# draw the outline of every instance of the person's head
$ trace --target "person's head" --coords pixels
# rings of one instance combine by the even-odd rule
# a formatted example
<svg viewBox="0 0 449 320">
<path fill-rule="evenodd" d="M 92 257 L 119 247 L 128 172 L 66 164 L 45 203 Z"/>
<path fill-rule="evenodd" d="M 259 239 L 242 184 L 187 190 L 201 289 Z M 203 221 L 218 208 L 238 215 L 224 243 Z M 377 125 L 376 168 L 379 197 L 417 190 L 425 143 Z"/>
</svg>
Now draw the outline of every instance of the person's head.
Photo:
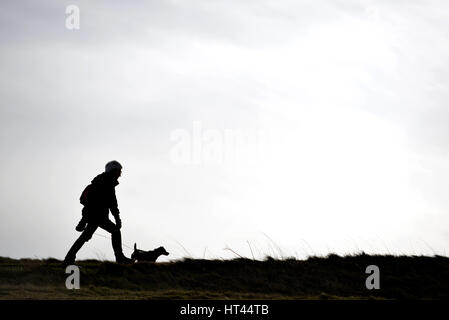
<svg viewBox="0 0 449 320">
<path fill-rule="evenodd" d="M 112 160 L 105 165 L 105 172 L 110 173 L 115 177 L 117 178 L 120 177 L 122 169 L 122 165 L 117 161 L 116 160 Z"/>
</svg>

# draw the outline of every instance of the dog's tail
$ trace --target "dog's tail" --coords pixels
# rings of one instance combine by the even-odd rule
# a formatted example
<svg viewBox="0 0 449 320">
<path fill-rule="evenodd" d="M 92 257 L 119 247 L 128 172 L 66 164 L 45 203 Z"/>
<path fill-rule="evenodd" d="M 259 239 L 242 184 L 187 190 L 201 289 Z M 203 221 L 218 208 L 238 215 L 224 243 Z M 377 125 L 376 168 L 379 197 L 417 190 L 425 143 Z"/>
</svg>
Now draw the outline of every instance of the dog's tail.
<svg viewBox="0 0 449 320">
<path fill-rule="evenodd" d="M 135 242 L 134 246 L 134 250 L 137 250 L 137 247 Z"/>
</svg>

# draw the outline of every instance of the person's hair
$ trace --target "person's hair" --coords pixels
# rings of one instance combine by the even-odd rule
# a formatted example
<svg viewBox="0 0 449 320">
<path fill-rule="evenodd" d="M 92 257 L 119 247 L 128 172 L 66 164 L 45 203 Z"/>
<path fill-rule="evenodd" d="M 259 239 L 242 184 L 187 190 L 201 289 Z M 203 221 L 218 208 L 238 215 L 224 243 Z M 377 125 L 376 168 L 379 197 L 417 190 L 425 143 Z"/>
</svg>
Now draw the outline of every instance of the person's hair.
<svg viewBox="0 0 449 320">
<path fill-rule="evenodd" d="M 115 160 L 113 160 L 109 162 L 105 165 L 105 172 L 110 172 L 114 170 L 118 170 L 122 169 L 122 165 L 117 161 Z"/>
</svg>

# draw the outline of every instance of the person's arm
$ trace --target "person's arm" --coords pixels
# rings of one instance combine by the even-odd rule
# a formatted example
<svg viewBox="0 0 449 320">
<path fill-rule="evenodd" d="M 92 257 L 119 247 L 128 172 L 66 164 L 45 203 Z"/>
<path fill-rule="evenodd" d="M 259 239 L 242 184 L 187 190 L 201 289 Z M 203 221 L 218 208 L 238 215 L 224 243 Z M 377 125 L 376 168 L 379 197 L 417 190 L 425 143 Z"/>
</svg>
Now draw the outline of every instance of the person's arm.
<svg viewBox="0 0 449 320">
<path fill-rule="evenodd" d="M 121 224 L 120 213 L 118 207 L 117 199 L 116 198 L 115 190 L 113 187 L 112 197 L 110 207 L 111 214 L 112 214 L 116 222 L 116 224 L 119 229 L 121 228 Z"/>
</svg>

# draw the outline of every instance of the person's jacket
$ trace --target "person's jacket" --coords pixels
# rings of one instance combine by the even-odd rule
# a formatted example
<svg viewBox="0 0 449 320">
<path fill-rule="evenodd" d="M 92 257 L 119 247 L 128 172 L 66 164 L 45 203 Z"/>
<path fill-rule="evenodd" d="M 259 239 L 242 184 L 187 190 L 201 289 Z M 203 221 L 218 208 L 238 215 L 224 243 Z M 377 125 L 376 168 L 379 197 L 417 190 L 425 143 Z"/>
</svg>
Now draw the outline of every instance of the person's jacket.
<svg viewBox="0 0 449 320">
<path fill-rule="evenodd" d="M 107 218 L 110 209 L 112 214 L 115 218 L 119 217 L 120 212 L 119 211 L 115 192 L 115 188 L 119 183 L 115 177 L 111 173 L 103 172 L 95 177 L 92 181 L 88 194 L 87 199 L 87 203 L 85 207 L 91 217 L 100 218 Z"/>
</svg>

